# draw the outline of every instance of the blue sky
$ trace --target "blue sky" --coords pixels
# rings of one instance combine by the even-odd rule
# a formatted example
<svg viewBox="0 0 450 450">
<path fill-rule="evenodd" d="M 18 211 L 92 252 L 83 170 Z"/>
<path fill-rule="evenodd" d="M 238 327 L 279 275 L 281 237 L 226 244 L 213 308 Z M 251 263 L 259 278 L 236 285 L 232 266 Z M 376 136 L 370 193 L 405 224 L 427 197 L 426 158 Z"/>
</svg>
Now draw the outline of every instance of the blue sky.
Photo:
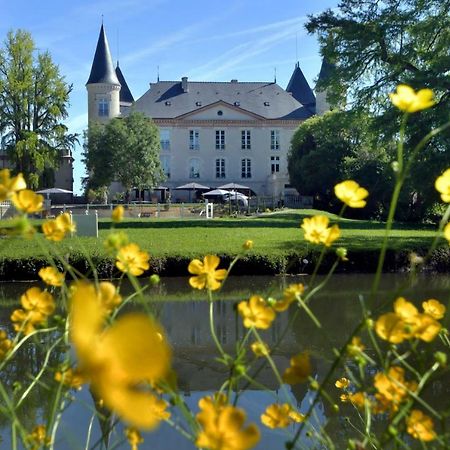
<svg viewBox="0 0 450 450">
<path fill-rule="evenodd" d="M 71 132 L 81 133 L 87 127 L 87 95 L 85 86 L 90 70 L 103 15 L 105 28 L 114 60 L 119 59 L 122 71 L 135 98 L 140 97 L 156 79 L 158 65 L 161 80 L 179 80 L 183 75 L 198 81 L 228 81 L 234 78 L 240 81 L 272 81 L 276 70 L 278 84 L 285 89 L 297 59 L 312 88 L 321 64 L 316 37 L 307 35 L 303 26 L 307 16 L 336 6 L 339 0 L 287 0 L 276 2 L 272 0 L 196 0 L 192 1 L 168 0 L 77 0 L 71 2 L 47 0 L 0 0 L 2 19 L 0 23 L 0 35 L 3 41 L 8 30 L 21 28 L 31 32 L 37 48 L 49 51 L 67 82 L 73 84 L 67 123 Z M 81 160 L 81 147 L 76 147 L 75 152 L 74 192 L 81 192 L 81 178 L 85 172 Z"/>
</svg>

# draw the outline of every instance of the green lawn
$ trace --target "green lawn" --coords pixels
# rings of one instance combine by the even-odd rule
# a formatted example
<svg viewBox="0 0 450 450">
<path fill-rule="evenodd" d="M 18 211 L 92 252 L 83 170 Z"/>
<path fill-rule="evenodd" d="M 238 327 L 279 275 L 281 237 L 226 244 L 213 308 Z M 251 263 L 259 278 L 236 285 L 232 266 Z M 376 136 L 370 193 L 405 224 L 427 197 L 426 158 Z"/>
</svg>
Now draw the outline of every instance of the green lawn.
<svg viewBox="0 0 450 450">
<path fill-rule="evenodd" d="M 253 253 L 269 256 L 277 256 L 285 254 L 300 253 L 317 247 L 304 241 L 300 224 L 303 218 L 320 212 L 315 210 L 287 210 L 254 217 L 246 217 L 235 219 L 193 220 L 173 219 L 128 219 L 117 227 L 127 232 L 131 241 L 136 243 L 156 257 L 176 256 L 187 257 L 203 255 L 208 253 L 225 254 L 234 254 L 239 251 L 243 242 L 248 239 L 254 240 Z M 342 236 L 334 246 L 344 246 L 353 251 L 374 250 L 380 248 L 384 232 L 384 224 L 379 222 L 343 219 L 340 224 Z M 416 250 L 428 248 L 436 234 L 434 229 L 421 225 L 396 224 L 388 247 L 398 250 Z M 111 224 L 109 220 L 100 220 L 100 239 L 79 237 L 68 239 L 56 245 L 63 253 L 70 252 L 82 253 L 86 250 L 89 254 L 101 256 L 105 254 L 102 242 L 109 232 Z M 48 247 L 49 242 L 41 239 L 26 240 L 22 239 L 3 239 L 1 257 L 14 258 L 24 258 L 44 255 L 45 251 L 41 246 Z M 336 217 L 328 213 L 332 221 Z"/>
</svg>

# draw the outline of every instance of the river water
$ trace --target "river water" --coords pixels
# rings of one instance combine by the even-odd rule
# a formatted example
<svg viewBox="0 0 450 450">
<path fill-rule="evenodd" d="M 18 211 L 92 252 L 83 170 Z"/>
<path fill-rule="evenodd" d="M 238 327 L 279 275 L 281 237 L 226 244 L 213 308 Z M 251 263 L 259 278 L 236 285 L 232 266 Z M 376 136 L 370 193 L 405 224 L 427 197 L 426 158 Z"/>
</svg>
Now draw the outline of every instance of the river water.
<svg viewBox="0 0 450 450">
<path fill-rule="evenodd" d="M 192 291 L 185 278 L 172 278 L 164 280 L 148 294 L 148 299 L 152 309 L 166 330 L 174 353 L 173 366 L 178 377 L 178 385 L 187 404 L 196 412 L 199 398 L 216 391 L 226 378 L 225 368 L 216 362 L 217 352 L 209 332 L 208 305 L 200 292 Z M 311 353 L 315 377 L 320 381 L 330 367 L 333 358 L 332 349 L 344 344 L 349 333 L 361 318 L 360 298 L 368 298 L 373 275 L 335 275 L 323 290 L 311 301 L 310 306 L 322 324 L 320 331 L 302 310 L 286 333 L 281 345 L 273 356 L 281 371 L 288 366 L 290 356 L 305 350 Z M 225 349 L 231 352 L 244 333 L 242 322 L 236 312 L 236 303 L 254 294 L 278 297 L 286 285 L 296 282 L 309 283 L 306 277 L 233 277 L 228 280 L 215 305 L 215 321 L 218 338 Z M 269 367 L 265 366 L 258 375 L 258 381 L 267 387 L 266 391 L 250 388 L 239 397 L 239 406 L 246 410 L 249 420 L 259 424 L 262 434 L 261 442 L 256 448 L 261 450 L 284 448 L 284 443 L 295 431 L 295 427 L 281 430 L 269 430 L 260 424 L 259 417 L 268 405 L 278 400 L 283 403 L 287 398 L 303 412 L 315 396 L 305 384 L 280 390 Z M 90 444 L 86 446 L 87 432 L 92 415 L 93 401 L 87 386 L 75 394 L 75 399 L 63 415 L 54 447 L 59 450 L 102 448 L 99 442 L 100 428 L 97 421 L 93 420 Z M 437 275 L 419 276 L 413 281 L 406 275 L 385 274 L 381 283 L 379 301 L 386 301 L 390 306 L 398 293 L 419 305 L 425 299 L 436 298 L 447 305 L 450 299 L 450 277 Z M 325 426 L 337 448 L 345 448 L 348 437 L 354 435 L 338 415 L 333 413 L 329 404 L 319 401 L 315 408 L 312 424 L 317 430 Z M 153 450 L 191 450 L 195 446 L 165 423 L 155 431 L 144 434 L 145 442 L 138 448 Z M 30 375 L 40 369 L 41 357 L 33 351 L 24 353 L 14 364 L 10 364 L 0 375 L 3 383 L 8 386 L 18 382 L 24 385 L 30 382 Z M 9 316 L 16 306 L 12 303 L 31 285 L 25 283 L 5 283 L 0 286 L 0 327 L 11 330 Z M 48 409 L 51 398 L 43 385 L 31 395 L 28 403 L 20 412 L 21 419 L 31 428 Z M 284 331 L 296 308 L 292 306 L 289 311 L 279 315 L 270 329 L 261 333 L 267 343 L 274 344 Z M 0 414 L 0 448 L 11 448 L 9 420 Z M 123 429 L 119 425 L 113 432 L 109 442 L 123 442 L 111 447 L 117 449 L 130 448 L 123 440 Z M 300 448 L 328 448 L 303 434 Z M 449 386 L 441 388 L 448 397 Z M 340 392 L 334 392 L 336 402 Z"/>
</svg>

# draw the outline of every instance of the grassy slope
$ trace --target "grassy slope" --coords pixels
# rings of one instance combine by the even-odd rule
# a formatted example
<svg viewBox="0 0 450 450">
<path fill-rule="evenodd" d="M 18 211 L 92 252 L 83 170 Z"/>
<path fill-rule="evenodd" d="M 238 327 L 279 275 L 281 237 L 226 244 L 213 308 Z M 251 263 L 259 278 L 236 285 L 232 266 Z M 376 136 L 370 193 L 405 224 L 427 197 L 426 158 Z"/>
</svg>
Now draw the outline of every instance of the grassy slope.
<svg viewBox="0 0 450 450">
<path fill-rule="evenodd" d="M 258 217 L 232 219 L 196 220 L 130 219 L 120 224 L 119 228 L 126 230 L 131 240 L 150 252 L 153 257 L 170 256 L 181 256 L 188 257 L 210 253 L 225 254 L 236 254 L 245 240 L 254 240 L 254 253 L 275 256 L 288 253 L 301 252 L 308 248 L 308 244 L 303 239 L 303 233 L 299 226 L 303 218 L 320 212 L 313 210 L 287 210 Z M 384 224 L 379 222 L 344 219 L 340 224 L 343 236 L 337 241 L 336 246 L 345 246 L 352 250 L 372 250 L 380 247 L 384 232 Z M 428 248 L 436 234 L 430 227 L 398 224 L 393 232 L 389 244 L 390 248 L 412 250 Z M 3 240 L 0 252 L 1 258 L 25 258 L 46 254 L 41 245 L 47 246 L 43 238 L 27 241 L 20 239 Z M 80 238 L 68 239 L 57 245 L 62 252 L 83 252 L 83 249 L 92 255 L 104 255 L 102 242 L 109 232 L 110 222 L 103 219 L 100 223 L 100 239 L 90 238 Z M 332 220 L 336 217 L 328 213 Z"/>
</svg>

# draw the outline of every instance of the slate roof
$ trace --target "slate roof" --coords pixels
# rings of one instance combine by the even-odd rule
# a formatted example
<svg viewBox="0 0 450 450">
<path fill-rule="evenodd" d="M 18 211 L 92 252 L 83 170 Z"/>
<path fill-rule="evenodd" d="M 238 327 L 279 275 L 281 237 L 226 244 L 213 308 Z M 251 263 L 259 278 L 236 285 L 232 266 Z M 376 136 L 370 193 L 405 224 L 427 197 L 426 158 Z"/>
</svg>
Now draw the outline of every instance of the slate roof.
<svg viewBox="0 0 450 450">
<path fill-rule="evenodd" d="M 119 62 L 117 62 L 117 65 L 115 71 L 118 80 L 121 86 L 120 93 L 120 102 L 130 103 L 134 102 L 134 99 L 132 94 L 126 82 L 121 70 L 119 66 Z"/>
<path fill-rule="evenodd" d="M 296 99 L 313 113 L 315 113 L 316 101 L 315 97 L 303 73 L 300 68 L 299 63 L 297 62 L 293 73 L 287 86 L 286 91 L 292 93 L 292 96 Z"/>
<path fill-rule="evenodd" d="M 99 83 L 105 83 L 109 84 L 120 85 L 119 81 L 117 78 L 113 65 L 109 46 L 104 29 L 103 24 L 102 24 L 98 40 L 93 62 L 89 78 L 86 84 Z"/>
<path fill-rule="evenodd" d="M 334 68 L 334 65 L 329 62 L 326 58 L 323 58 L 321 67 L 318 78 L 319 81 L 325 80 L 329 77 L 331 72 Z"/>
<path fill-rule="evenodd" d="M 133 104 L 133 110 L 143 113 L 152 118 L 174 118 L 203 108 L 221 101 L 225 102 L 233 106 L 260 116 L 267 119 L 286 119 L 303 120 L 311 116 L 312 112 L 306 108 L 295 98 L 274 82 L 238 82 L 234 80 L 230 82 L 205 82 L 187 81 L 187 93 L 182 89 L 182 81 L 160 81 L 150 84 L 150 89 Z"/>
</svg>

